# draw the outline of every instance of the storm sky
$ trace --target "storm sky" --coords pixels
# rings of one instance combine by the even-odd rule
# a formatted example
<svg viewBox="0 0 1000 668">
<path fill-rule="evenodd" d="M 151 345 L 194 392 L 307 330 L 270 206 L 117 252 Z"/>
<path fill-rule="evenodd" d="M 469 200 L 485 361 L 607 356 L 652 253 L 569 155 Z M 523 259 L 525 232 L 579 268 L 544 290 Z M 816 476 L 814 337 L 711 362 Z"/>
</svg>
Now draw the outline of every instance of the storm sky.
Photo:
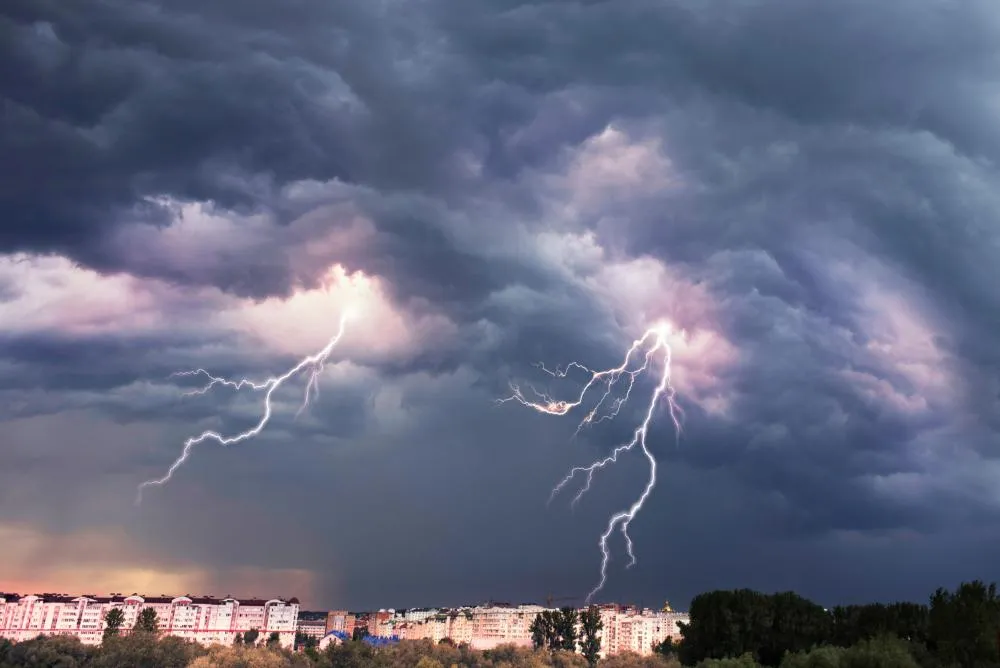
<svg viewBox="0 0 1000 668">
<path fill-rule="evenodd" d="M 653 386 L 645 380 L 619 418 L 572 436 L 578 422 L 496 402 L 514 381 L 572 399 L 586 376 L 549 379 L 534 364 L 612 366 L 643 328 L 663 318 L 675 324 L 673 379 L 687 419 L 679 445 L 661 410 L 648 441 L 659 462 L 659 485 L 631 528 L 639 563 L 629 570 L 619 539 L 601 600 L 685 607 L 693 595 L 714 588 L 793 589 L 824 604 L 927 597 L 935 587 L 1000 577 L 1000 121 L 1000 8 L 991 0 L 101 0 L 5 0 L 0 24 L 0 590 L 299 597 L 307 607 L 376 608 L 583 597 L 599 576 L 597 539 L 610 514 L 629 505 L 645 483 L 645 462 L 635 453 L 599 476 L 576 510 L 548 493 L 568 469 L 604 455 L 629 434 Z M 136 508 L 135 485 L 164 473 L 188 437 L 208 428 L 230 433 L 252 426 L 262 410 L 260 395 L 222 390 L 184 398 L 195 385 L 170 373 L 202 367 L 219 374 L 265 379 L 325 345 L 349 304 L 360 309 L 322 378 L 316 403 L 294 420 L 304 387 L 300 378 L 277 393 L 274 418 L 259 438 L 226 449 L 206 442 L 166 486 L 150 489 Z"/>
</svg>

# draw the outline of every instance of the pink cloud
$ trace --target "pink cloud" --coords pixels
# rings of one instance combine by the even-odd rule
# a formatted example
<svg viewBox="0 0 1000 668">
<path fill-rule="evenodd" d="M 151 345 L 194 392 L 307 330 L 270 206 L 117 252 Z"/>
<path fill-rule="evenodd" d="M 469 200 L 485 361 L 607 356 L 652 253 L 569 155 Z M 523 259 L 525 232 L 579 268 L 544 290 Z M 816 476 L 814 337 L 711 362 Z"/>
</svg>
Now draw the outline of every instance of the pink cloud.
<svg viewBox="0 0 1000 668">
<path fill-rule="evenodd" d="M 102 275 L 57 256 L 0 256 L 0 281 L 11 286 L 14 297 L 0 304 L 0 318 L 9 332 L 53 332 L 81 336 L 107 334 L 126 337 L 154 331 L 213 331 L 235 333 L 263 351 L 301 356 L 321 348 L 336 331 L 341 313 L 349 308 L 357 314 L 341 346 L 342 354 L 362 363 L 408 358 L 432 346 L 448 346 L 458 334 L 458 327 L 442 314 L 425 310 L 417 314 L 408 313 L 392 302 L 381 279 L 359 272 L 349 273 L 340 265 L 329 267 L 317 287 L 295 291 L 289 296 L 258 301 L 236 297 L 212 288 L 187 288 L 156 279 L 144 279 L 124 274 Z"/>
</svg>

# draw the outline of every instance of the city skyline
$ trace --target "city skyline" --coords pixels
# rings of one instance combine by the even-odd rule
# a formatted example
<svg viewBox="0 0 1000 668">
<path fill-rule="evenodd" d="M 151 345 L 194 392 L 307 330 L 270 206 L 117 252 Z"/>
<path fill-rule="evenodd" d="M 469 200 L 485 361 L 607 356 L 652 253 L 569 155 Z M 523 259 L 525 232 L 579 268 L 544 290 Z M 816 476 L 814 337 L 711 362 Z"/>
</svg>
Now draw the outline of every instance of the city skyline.
<svg viewBox="0 0 1000 668">
<path fill-rule="evenodd" d="M 352 638 L 359 629 L 367 641 L 384 645 L 413 640 L 448 641 L 477 650 L 489 650 L 505 644 L 528 648 L 535 644 L 532 628 L 536 620 L 555 609 L 532 604 L 510 605 L 490 604 L 457 608 L 386 611 L 354 614 L 334 609 L 325 614 L 302 610 L 298 599 L 249 599 L 178 596 L 145 597 L 138 595 L 89 596 L 0 594 L 0 639 L 17 643 L 43 636 L 74 636 L 86 645 L 104 645 L 108 635 L 127 635 L 155 627 L 159 636 L 173 636 L 206 646 L 213 645 L 255 644 L 262 639 L 293 650 L 307 638 L 317 642 L 321 650 L 329 642 L 342 642 Z M 638 609 L 608 604 L 597 611 L 603 630 L 599 651 L 606 656 L 628 651 L 649 655 L 665 640 L 681 636 L 681 624 L 691 621 L 687 613 Z"/>
<path fill-rule="evenodd" d="M 974 578 L 1000 581 L 1000 298 L 994 274 L 1000 259 L 1000 132 L 995 124 L 1000 7 L 985 0 L 765 0 L 735 3 L 718 0 L 300 0 L 290 3 L 255 0 L 7 0 L 0 9 L 0 163 L 7 165 L 0 200 L 0 590 L 172 591 L 296 595 L 306 607 L 361 609 L 468 601 L 585 597 L 601 577 L 601 534 L 608 535 L 607 585 L 594 599 L 683 607 L 699 592 L 721 589 L 792 590 L 824 604 L 925 599 L 928 592 Z M 585 419 L 605 388 L 598 383 L 569 415 L 594 370 L 612 369 L 644 331 L 656 332 L 652 374 L 621 379 L 596 419 Z M 566 474 L 617 454 L 617 461 L 551 495 Z M 653 408 L 644 451 L 622 452 Z M 189 455 L 164 485 L 139 486 L 169 472 L 189 444 Z M 656 395 L 668 361 L 673 394 Z M 518 392 L 536 411 L 505 400 Z"/>
</svg>

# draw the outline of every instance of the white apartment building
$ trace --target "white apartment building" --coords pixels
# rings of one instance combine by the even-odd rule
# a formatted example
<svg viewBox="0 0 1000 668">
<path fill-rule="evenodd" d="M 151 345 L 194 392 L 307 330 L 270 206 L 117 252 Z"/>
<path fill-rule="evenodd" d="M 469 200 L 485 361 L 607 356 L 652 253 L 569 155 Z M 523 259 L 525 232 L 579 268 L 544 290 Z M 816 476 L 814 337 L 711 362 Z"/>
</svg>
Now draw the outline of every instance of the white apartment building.
<svg viewBox="0 0 1000 668">
<path fill-rule="evenodd" d="M 326 634 L 326 619 L 317 620 L 313 619 L 308 619 L 304 620 L 300 619 L 297 623 L 297 633 L 309 638 L 314 638 L 318 640 L 322 639 Z"/>
<path fill-rule="evenodd" d="M 644 610 L 629 607 L 611 606 L 601 606 L 600 611 L 603 628 L 601 632 L 601 649 L 600 656 L 605 657 L 628 651 L 644 655 L 652 655 L 654 647 L 669 637 L 678 643 L 682 637 L 679 622 L 688 623 L 690 619 L 688 613 Z"/>
<path fill-rule="evenodd" d="M 121 632 L 128 633 L 133 627 L 142 608 L 151 608 L 156 611 L 160 632 L 205 644 L 232 644 L 236 634 L 257 628 L 262 642 L 273 632 L 277 632 L 282 646 L 291 647 L 294 643 L 299 605 L 298 599 L 243 600 L 202 597 L 143 597 L 138 595 L 103 597 L 88 595 L 74 597 L 47 594 L 22 596 L 11 594 L 0 594 L 0 636 L 18 643 L 40 635 L 75 635 L 86 644 L 99 644 L 103 636 L 105 615 L 112 609 L 121 608 L 125 614 Z"/>
<path fill-rule="evenodd" d="M 537 605 L 503 606 L 490 605 L 442 611 L 420 611 L 419 615 L 400 617 L 390 620 L 393 632 L 401 639 L 429 639 L 437 642 L 447 637 L 457 644 L 466 643 L 476 650 L 491 649 L 503 644 L 512 644 L 526 647 L 531 646 L 530 627 L 537 614 L 547 609 Z"/>
<path fill-rule="evenodd" d="M 394 619 L 400 622 L 423 622 L 430 618 L 434 617 L 440 613 L 440 610 L 436 608 L 420 608 L 418 609 L 409 609 L 395 612 Z"/>
<path fill-rule="evenodd" d="M 506 643 L 529 648 L 532 644 L 530 628 L 536 616 L 549 608 L 535 605 L 515 606 L 484 606 L 438 611 L 433 614 L 422 615 L 420 620 L 407 619 L 403 614 L 384 624 L 391 625 L 391 634 L 405 640 L 429 639 L 436 642 L 448 637 L 457 644 L 466 643 L 478 650 L 491 649 Z M 653 611 L 612 605 L 599 607 L 602 623 L 600 656 L 605 657 L 628 651 L 649 656 L 655 646 L 670 636 L 678 642 L 681 638 L 679 623 L 690 621 L 686 613 Z"/>
</svg>

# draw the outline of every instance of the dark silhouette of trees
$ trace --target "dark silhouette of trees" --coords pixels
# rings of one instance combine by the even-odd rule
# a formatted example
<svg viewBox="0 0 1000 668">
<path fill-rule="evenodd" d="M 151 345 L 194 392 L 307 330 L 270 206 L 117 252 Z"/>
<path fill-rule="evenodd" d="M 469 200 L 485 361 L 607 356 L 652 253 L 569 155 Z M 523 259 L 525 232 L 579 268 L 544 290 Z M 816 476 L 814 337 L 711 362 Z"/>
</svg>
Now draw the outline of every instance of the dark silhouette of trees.
<svg viewBox="0 0 1000 668">
<path fill-rule="evenodd" d="M 927 642 L 929 615 L 928 606 L 915 603 L 900 603 L 888 604 L 876 603 L 864 605 L 838 606 L 831 610 L 833 628 L 831 641 L 834 645 L 845 647 L 854 645 L 863 640 L 885 635 L 892 635 L 905 640 L 921 643 Z"/>
<path fill-rule="evenodd" d="M 249 646 L 255 645 L 260 635 L 259 630 L 255 628 L 251 628 L 243 634 L 243 644 Z"/>
<path fill-rule="evenodd" d="M 17 643 L 0 640 L 0 668 L 43 667 L 75 668 L 89 665 L 97 652 L 97 648 L 84 645 L 75 637 L 58 636 L 41 637 Z"/>
<path fill-rule="evenodd" d="M 110 638 L 100 646 L 87 668 L 186 668 L 193 660 L 206 652 L 206 648 L 194 643 L 170 636 L 159 638 L 153 633 L 142 632 L 134 634 Z"/>
<path fill-rule="evenodd" d="M 580 614 L 581 634 L 580 643 L 580 652 L 592 667 L 597 664 L 601 645 L 601 639 L 600 632 L 603 628 L 603 624 L 599 611 L 595 606 L 591 606 Z"/>
<path fill-rule="evenodd" d="M 531 635 L 533 645 L 536 650 L 548 646 L 549 638 L 553 635 L 551 615 L 548 610 L 537 614 L 529 628 Z"/>
<path fill-rule="evenodd" d="M 124 612 L 121 608 L 117 607 L 108 611 L 104 618 L 105 624 L 105 628 L 103 632 L 103 639 L 106 640 L 111 637 L 119 635 L 121 627 L 124 622 Z"/>
<path fill-rule="evenodd" d="M 655 645 L 653 649 L 655 653 L 667 659 L 676 658 L 679 652 L 679 646 L 673 637 L 669 636 L 661 642 Z"/>
<path fill-rule="evenodd" d="M 154 608 L 146 607 L 139 612 L 133 631 L 137 633 L 157 634 L 159 626 L 158 617 Z"/>
<path fill-rule="evenodd" d="M 537 650 L 545 646 L 551 651 L 561 651 L 575 652 L 577 648 L 577 636 L 576 625 L 579 617 L 576 609 L 565 607 L 558 610 L 547 610 L 538 614 L 529 628 L 531 633 L 533 644 Z"/>
<path fill-rule="evenodd" d="M 749 655 L 767 666 L 777 666 L 785 653 L 804 650 L 827 640 L 830 636 L 831 622 L 829 614 L 823 608 L 791 592 L 768 595 L 750 590 L 716 591 L 700 595 L 692 601 L 689 624 L 683 626 L 683 640 L 679 649 L 681 660 L 686 665 L 694 665 L 705 659 L 717 659 Z"/>
<path fill-rule="evenodd" d="M 264 645 L 268 648 L 275 648 L 280 647 L 280 635 L 277 631 L 272 631 L 269 635 Z"/>
<path fill-rule="evenodd" d="M 818 605 L 792 592 L 768 595 L 749 590 L 711 592 L 697 596 L 691 604 L 691 623 L 684 626 L 678 654 L 685 665 L 694 665 L 704 660 L 749 656 L 766 666 L 778 666 L 787 653 L 801 653 L 821 645 L 850 646 L 865 640 L 888 634 L 897 636 L 909 641 L 923 642 L 927 635 L 927 607 L 916 604 L 901 604 L 840 607 L 828 612 Z"/>
<path fill-rule="evenodd" d="M 943 665 L 979 666 L 1000 664 L 1000 607 L 995 584 L 986 585 L 979 580 L 961 584 L 954 593 L 939 588 L 931 597 L 928 630 L 928 645 Z"/>
</svg>

